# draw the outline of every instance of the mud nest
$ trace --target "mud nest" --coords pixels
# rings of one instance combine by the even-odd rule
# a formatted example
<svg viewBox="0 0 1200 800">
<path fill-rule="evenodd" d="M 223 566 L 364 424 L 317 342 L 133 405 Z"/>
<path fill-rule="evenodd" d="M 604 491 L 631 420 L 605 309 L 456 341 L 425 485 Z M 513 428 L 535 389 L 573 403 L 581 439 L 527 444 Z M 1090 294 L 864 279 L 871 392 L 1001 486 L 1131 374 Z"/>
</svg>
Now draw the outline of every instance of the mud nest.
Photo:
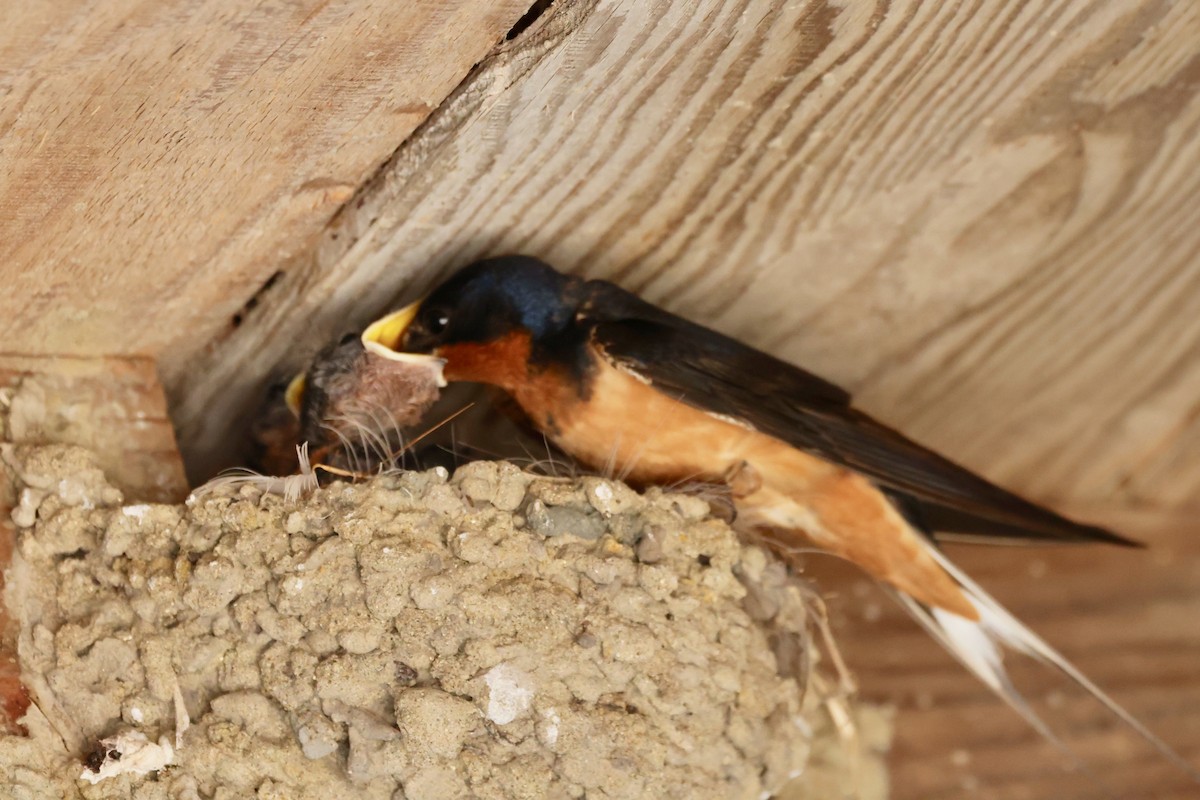
<svg viewBox="0 0 1200 800">
<path fill-rule="evenodd" d="M 762 549 L 742 544 L 701 498 L 652 490 L 641 496 L 617 481 L 536 477 L 505 463 L 471 463 L 450 477 L 443 469 L 385 475 L 360 484 L 337 483 L 294 502 L 243 485 L 193 495 L 186 505 L 125 505 L 85 450 L 53 447 L 11 449 L 4 455 L 24 488 L 13 516 L 21 531 L 6 598 L 18 621 L 21 672 L 36 701 L 25 721 L 30 738 L 0 738 L 0 779 L 17 797 L 154 798 L 638 798 L 757 798 L 771 795 L 801 773 L 811 789 L 791 789 L 791 797 L 820 797 L 821 756 L 839 750 L 820 692 L 808 691 L 808 590 Z M 80 779 L 84 762 L 117 774 L 93 785 Z M 147 746 L 135 757 L 117 752 L 132 735 Z"/>
</svg>

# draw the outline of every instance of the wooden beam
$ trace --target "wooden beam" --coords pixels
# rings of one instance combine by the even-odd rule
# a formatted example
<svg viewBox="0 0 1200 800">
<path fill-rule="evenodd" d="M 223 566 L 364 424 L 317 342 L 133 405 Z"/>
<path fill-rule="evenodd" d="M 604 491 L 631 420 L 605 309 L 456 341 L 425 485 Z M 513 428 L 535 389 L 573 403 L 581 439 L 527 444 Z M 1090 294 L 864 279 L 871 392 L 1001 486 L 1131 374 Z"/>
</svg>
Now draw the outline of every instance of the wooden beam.
<svg viewBox="0 0 1200 800">
<path fill-rule="evenodd" d="M 1200 173 L 1183 166 L 1200 162 L 1200 57 L 1195 54 L 1200 18 L 1193 4 L 1133 0 L 1100 4 L 1075 0 L 965 4 L 844 2 L 561 0 L 534 27 L 489 58 L 332 222 L 312 251 L 299 256 L 239 330 L 199 357 L 194 347 L 169 351 L 162 366 L 196 476 L 218 463 L 264 375 L 277 366 L 297 367 L 323 340 L 415 294 L 452 268 L 490 252 L 525 251 L 587 276 L 609 277 L 678 312 L 715 326 L 850 386 L 870 411 L 975 468 L 1040 500 L 1200 508 Z"/>
<path fill-rule="evenodd" d="M 0 33 L 0 272 L 6 291 L 0 303 L 0 334 L 5 350 L 44 355 L 155 354 L 165 348 L 192 355 L 220 340 L 239 320 L 239 311 L 270 278 L 288 255 L 311 248 L 315 233 L 499 40 L 528 7 L 528 0 L 453 0 L 431 3 L 325 0 L 249 4 L 228 0 L 118 0 L 114 2 L 38 0 L 11 5 Z"/>
</svg>

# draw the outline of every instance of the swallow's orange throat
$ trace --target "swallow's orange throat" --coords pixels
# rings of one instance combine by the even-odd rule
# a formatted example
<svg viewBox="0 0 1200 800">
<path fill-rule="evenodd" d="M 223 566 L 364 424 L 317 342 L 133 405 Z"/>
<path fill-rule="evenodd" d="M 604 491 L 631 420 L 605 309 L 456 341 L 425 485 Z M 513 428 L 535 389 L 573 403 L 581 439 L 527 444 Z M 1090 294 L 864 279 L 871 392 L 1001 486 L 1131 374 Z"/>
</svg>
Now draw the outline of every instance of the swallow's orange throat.
<svg viewBox="0 0 1200 800">
<path fill-rule="evenodd" d="M 438 347 L 434 354 L 446 360 L 444 375 L 448 381 L 461 381 L 487 383 L 514 393 L 529 377 L 528 365 L 532 347 L 529 333 L 513 332 L 496 339 L 482 343 L 470 342 L 449 344 Z"/>
<path fill-rule="evenodd" d="M 569 380 L 564 367 L 531 365 L 532 341 L 528 332 L 518 331 L 484 343 L 456 343 L 438 348 L 435 354 L 446 360 L 445 373 L 446 380 L 484 383 L 496 386 L 509 393 L 538 428 L 554 438 L 560 434 L 564 415 L 570 415 L 583 401 L 588 385 Z"/>
</svg>

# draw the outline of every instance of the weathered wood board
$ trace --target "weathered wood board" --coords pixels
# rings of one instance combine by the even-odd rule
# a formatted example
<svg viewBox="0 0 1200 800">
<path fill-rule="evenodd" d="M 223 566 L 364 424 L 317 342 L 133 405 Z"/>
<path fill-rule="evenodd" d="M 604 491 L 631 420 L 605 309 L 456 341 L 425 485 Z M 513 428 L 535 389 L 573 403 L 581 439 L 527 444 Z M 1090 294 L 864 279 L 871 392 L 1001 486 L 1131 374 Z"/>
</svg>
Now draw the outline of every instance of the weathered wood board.
<svg viewBox="0 0 1200 800">
<path fill-rule="evenodd" d="M 524 250 L 584 275 L 609 277 L 663 305 L 769 349 L 852 387 L 868 410 L 978 469 L 1041 500 L 1200 509 L 1200 169 L 1200 18 L 1197 4 L 1164 2 L 778 3 L 759 0 L 688 2 L 560 1 L 533 28 L 487 61 L 332 222 L 313 251 L 283 265 L 284 275 L 239 329 L 200 359 L 192 347 L 168 352 L 163 369 L 196 475 L 215 466 L 243 412 L 263 375 L 279 363 L 298 365 L 323 340 L 422 290 L 437 276 L 482 254 Z"/>
<path fill-rule="evenodd" d="M 156 354 L 169 346 L 191 355 L 217 342 L 239 318 L 239 309 L 268 281 L 286 255 L 311 248 L 314 234 L 504 35 L 527 7 L 525 0 L 401 3 L 353 0 L 240 3 L 233 0 L 119 0 L 115 2 L 36 0 L 6 4 L 0 39 L 0 273 L 7 291 L 0 303 L 0 336 L 6 351 L 46 355 Z"/>
</svg>

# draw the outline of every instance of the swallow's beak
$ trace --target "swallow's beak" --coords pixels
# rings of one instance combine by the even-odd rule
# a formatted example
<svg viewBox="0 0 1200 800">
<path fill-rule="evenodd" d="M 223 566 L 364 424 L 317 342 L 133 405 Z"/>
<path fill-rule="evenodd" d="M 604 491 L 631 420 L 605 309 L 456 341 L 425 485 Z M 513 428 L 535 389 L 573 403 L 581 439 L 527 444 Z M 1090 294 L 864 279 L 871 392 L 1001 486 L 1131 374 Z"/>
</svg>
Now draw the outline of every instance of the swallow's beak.
<svg viewBox="0 0 1200 800">
<path fill-rule="evenodd" d="M 445 360 L 429 354 L 399 352 L 398 349 L 410 324 L 416 316 L 420 306 L 419 300 L 400 310 L 383 317 L 368 326 L 362 335 L 361 340 L 365 349 L 369 352 L 389 360 L 422 365 L 436 369 L 437 385 L 442 388 L 447 385 L 442 373 Z"/>
<path fill-rule="evenodd" d="M 299 419 L 301 415 L 301 411 L 306 384 L 305 373 L 300 373 L 289 382 L 285 394 L 285 401 L 287 406 L 294 416 Z"/>
</svg>

